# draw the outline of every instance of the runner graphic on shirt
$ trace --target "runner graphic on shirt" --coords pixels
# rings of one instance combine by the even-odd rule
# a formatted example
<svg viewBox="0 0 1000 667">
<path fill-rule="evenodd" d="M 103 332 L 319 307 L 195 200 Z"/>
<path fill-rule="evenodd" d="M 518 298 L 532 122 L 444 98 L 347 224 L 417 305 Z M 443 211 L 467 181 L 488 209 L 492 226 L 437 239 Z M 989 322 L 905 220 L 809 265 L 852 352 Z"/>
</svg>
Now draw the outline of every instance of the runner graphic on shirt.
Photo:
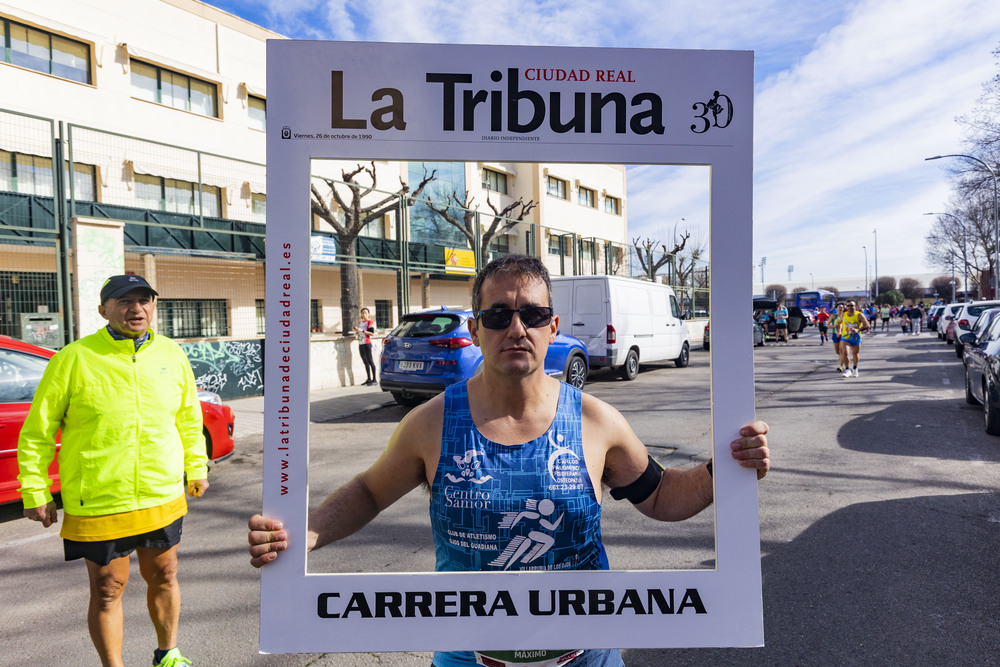
<svg viewBox="0 0 1000 667">
<path fill-rule="evenodd" d="M 551 534 L 532 529 L 526 536 L 520 535 L 514 538 L 497 558 L 490 562 L 490 566 L 502 566 L 506 571 L 520 559 L 522 563 L 530 563 L 543 555 L 551 549 L 556 540 Z M 522 519 L 537 520 L 540 527 L 554 532 L 562 522 L 563 513 L 553 522 L 548 519 L 555 511 L 555 504 L 548 498 L 539 502 L 533 499 L 525 499 L 525 509 L 518 512 L 506 512 L 498 525 L 500 530 L 508 529 L 518 524 Z"/>
</svg>

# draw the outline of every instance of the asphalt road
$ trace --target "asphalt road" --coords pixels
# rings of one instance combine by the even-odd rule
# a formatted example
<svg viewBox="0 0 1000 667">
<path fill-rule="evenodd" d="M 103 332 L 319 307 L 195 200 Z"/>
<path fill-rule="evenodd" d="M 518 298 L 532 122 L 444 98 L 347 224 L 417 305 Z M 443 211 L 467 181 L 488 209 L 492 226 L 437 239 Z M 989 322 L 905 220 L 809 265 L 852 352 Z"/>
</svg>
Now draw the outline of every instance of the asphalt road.
<svg viewBox="0 0 1000 667">
<path fill-rule="evenodd" d="M 1000 550 L 1000 438 L 984 435 L 981 409 L 965 405 L 961 363 L 933 334 L 865 338 L 860 378 L 845 379 L 834 373 L 833 352 L 810 332 L 789 344 L 755 350 L 758 417 L 770 423 L 774 470 L 761 484 L 760 503 L 766 646 L 760 649 L 630 650 L 624 656 L 629 667 L 672 665 L 996 665 L 1000 648 L 1000 579 L 995 556 Z M 207 496 L 195 502 L 185 522 L 180 571 L 183 595 L 181 647 L 200 666 L 281 665 L 427 667 L 427 653 L 259 655 L 257 651 L 258 576 L 245 557 L 245 518 L 260 505 L 261 435 L 238 438 L 237 455 L 214 468 Z M 20 504 L 0 507 L 0 578 L 3 594 L 0 616 L 0 665 L 97 664 L 86 630 L 86 575 L 82 562 L 63 563 L 57 532 L 21 518 Z M 620 408 L 657 457 L 671 465 L 693 465 L 708 455 L 708 354 L 695 350 L 690 368 L 647 367 L 629 384 L 606 372 L 593 375 L 586 390 Z M 426 499 L 418 490 L 389 510 L 361 534 L 310 555 L 310 571 L 419 571 L 433 568 L 433 547 L 427 530 Z M 714 561 L 712 511 L 680 524 L 655 524 L 611 500 L 605 508 L 604 531 L 613 568 L 711 567 Z M 374 458 L 403 410 L 393 405 L 312 426 L 310 486 L 315 502 Z M 154 645 L 138 571 L 125 595 L 127 665 L 148 665 Z"/>
</svg>

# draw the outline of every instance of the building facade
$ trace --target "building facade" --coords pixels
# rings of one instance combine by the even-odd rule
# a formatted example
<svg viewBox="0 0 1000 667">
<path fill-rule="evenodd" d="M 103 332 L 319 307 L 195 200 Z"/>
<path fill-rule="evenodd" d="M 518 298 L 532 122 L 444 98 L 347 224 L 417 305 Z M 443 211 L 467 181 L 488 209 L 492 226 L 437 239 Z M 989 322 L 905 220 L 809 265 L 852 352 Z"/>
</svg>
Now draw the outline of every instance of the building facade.
<svg viewBox="0 0 1000 667">
<path fill-rule="evenodd" d="M 100 285 L 108 275 L 124 272 L 144 274 L 160 293 L 156 330 L 179 340 L 206 359 L 224 349 L 233 363 L 263 346 L 266 203 L 265 134 L 267 127 L 265 43 L 282 36 L 196 0 L 14 0 L 0 3 L 5 49 L 0 64 L 0 88 L 6 91 L 0 117 L 0 333 L 58 347 L 103 325 L 96 309 Z M 313 215 L 314 254 L 311 285 L 311 319 L 316 357 L 335 362 L 314 377 L 314 386 L 354 383 L 354 376 L 341 308 L 342 264 L 349 257 L 360 267 L 360 301 L 374 312 L 380 332 L 392 328 L 403 313 L 434 305 L 469 305 L 474 268 L 498 253 L 523 252 L 542 258 L 554 275 L 613 273 L 628 275 L 626 169 L 620 165 L 315 161 L 312 187 L 329 215 Z M 351 182 L 372 188 L 364 203 L 390 202 L 372 210 L 352 247 L 344 247 L 338 229 L 349 215 L 332 191 L 349 197 Z M 403 183 L 413 191 L 428 173 L 434 176 L 414 202 L 399 194 Z M 257 380 L 241 374 L 247 396 Z M 205 377 L 229 371 L 208 366 Z"/>
</svg>

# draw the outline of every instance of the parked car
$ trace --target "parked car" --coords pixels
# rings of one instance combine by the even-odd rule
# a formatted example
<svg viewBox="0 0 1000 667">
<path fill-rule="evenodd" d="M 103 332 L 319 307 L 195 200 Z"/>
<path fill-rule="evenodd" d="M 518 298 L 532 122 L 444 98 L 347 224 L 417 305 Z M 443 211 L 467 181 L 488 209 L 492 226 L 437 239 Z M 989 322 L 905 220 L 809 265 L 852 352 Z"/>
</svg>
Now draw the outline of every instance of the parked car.
<svg viewBox="0 0 1000 667">
<path fill-rule="evenodd" d="M 992 435 L 1000 435 L 1000 317 L 994 317 L 990 325 L 978 333 L 966 332 L 961 335 L 961 343 L 967 347 L 964 358 L 966 402 L 971 405 L 982 404 L 984 409 L 985 431 Z"/>
<path fill-rule="evenodd" d="M 937 324 L 941 314 L 945 307 L 944 305 L 939 304 L 937 305 L 933 305 L 928 309 L 926 317 L 926 327 L 928 331 L 937 331 Z"/>
<path fill-rule="evenodd" d="M 472 316 L 471 309 L 439 308 L 405 315 L 400 324 L 384 338 L 380 362 L 380 384 L 382 391 L 389 391 L 398 404 L 411 407 L 443 391 L 447 386 L 472 377 L 479 370 L 482 360 L 481 349 L 473 344 L 467 323 Z M 578 388 L 583 388 L 589 373 L 588 352 L 583 343 L 574 337 L 558 333 L 555 340 L 549 347 L 544 363 L 547 374 L 561 379 Z"/>
<path fill-rule="evenodd" d="M 754 346 L 763 346 L 765 343 L 765 334 L 764 329 L 759 323 L 752 319 L 752 341 Z M 710 350 L 710 325 L 706 323 L 704 330 L 703 348 L 706 350 Z"/>
<path fill-rule="evenodd" d="M 774 337 L 775 327 L 775 323 L 773 313 L 778 306 L 778 302 L 772 299 L 760 298 L 753 298 L 753 319 L 757 323 L 761 313 L 765 311 L 768 315 L 768 325 L 764 335 Z M 806 326 L 806 318 L 801 308 L 794 305 L 785 304 L 789 314 L 787 321 L 789 338 L 796 339 Z"/>
<path fill-rule="evenodd" d="M 1000 307 L 1000 300 L 984 300 L 982 301 L 974 301 L 962 303 L 959 308 L 954 317 L 957 328 L 956 337 L 962 333 L 971 331 L 981 313 L 991 308 Z"/>
<path fill-rule="evenodd" d="M 954 303 L 944 306 L 937 321 L 936 329 L 938 338 L 947 342 L 947 327 L 953 320 L 955 315 L 962 306 L 962 303 Z"/>
<path fill-rule="evenodd" d="M 19 433 L 29 410 L 36 389 L 49 359 L 54 356 L 56 351 L 0 335 L 0 503 L 6 503 L 20 500 L 16 452 Z M 215 393 L 199 390 L 204 426 L 204 434 L 209 458 L 216 461 L 222 460 L 232 455 L 234 451 L 233 430 L 234 426 L 234 416 L 231 408 L 222 404 L 220 397 Z M 49 467 L 49 476 L 53 483 L 52 492 L 59 492 L 58 463 L 55 459 Z"/>
<path fill-rule="evenodd" d="M 977 340 L 993 321 L 1000 313 L 1000 304 L 996 307 L 988 308 L 980 313 L 970 332 L 963 332 L 960 328 L 960 320 L 956 320 L 956 332 L 958 336 L 955 343 L 956 356 L 964 361 L 964 357 L 966 352 L 970 346 L 969 340 L 964 333 L 971 333 Z"/>
</svg>

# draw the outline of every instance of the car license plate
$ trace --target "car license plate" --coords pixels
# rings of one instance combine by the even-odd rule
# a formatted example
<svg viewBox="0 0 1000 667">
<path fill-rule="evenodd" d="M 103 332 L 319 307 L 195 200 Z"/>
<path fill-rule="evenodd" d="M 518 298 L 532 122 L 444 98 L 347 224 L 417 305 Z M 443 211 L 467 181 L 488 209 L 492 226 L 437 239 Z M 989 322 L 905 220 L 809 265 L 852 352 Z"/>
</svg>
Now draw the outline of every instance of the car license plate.
<svg viewBox="0 0 1000 667">
<path fill-rule="evenodd" d="M 398 369 L 401 371 L 419 371 L 423 370 L 424 366 L 424 362 L 408 361 L 398 361 Z"/>
</svg>

